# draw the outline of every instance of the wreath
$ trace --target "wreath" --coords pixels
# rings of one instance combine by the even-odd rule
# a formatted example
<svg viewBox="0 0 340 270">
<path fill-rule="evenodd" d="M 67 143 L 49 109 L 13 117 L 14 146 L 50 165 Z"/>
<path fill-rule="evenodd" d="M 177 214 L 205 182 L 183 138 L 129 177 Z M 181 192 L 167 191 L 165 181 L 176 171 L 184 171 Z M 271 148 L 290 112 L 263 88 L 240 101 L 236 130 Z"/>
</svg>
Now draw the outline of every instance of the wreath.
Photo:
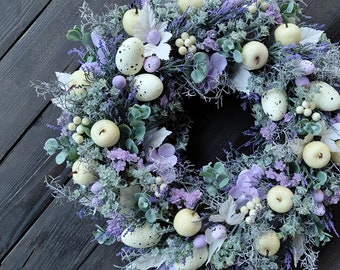
<svg viewBox="0 0 340 270">
<path fill-rule="evenodd" d="M 56 72 L 56 82 L 39 82 L 34 84 L 37 94 L 49 99 L 62 110 L 56 126 L 60 133 L 58 137 L 48 139 L 44 147 L 49 155 L 54 155 L 58 164 L 66 163 L 72 170 L 73 185 L 61 186 L 55 178 L 46 182 L 57 198 L 64 197 L 83 206 L 79 215 L 100 217 L 105 220 L 104 226 L 97 226 L 94 237 L 99 243 L 110 245 L 121 241 L 124 245 L 119 255 L 126 263 L 125 269 L 197 269 L 203 266 L 209 269 L 289 269 L 296 267 L 315 269 L 318 255 L 314 248 L 330 241 L 332 233 L 336 234 L 329 207 L 340 200 L 340 116 L 339 73 L 340 53 L 339 46 L 331 42 L 318 25 L 309 25 L 303 12 L 304 2 L 291 0 L 169 0 L 140 0 L 131 5 L 109 5 L 105 14 L 99 15 L 93 13 L 86 2 L 80 7 L 82 24 L 68 31 L 67 38 L 83 45 L 70 51 L 79 57 L 80 68 L 71 74 Z M 236 95 L 242 102 L 242 108 L 250 110 L 255 122 L 245 133 L 247 140 L 243 147 L 251 151 L 250 155 L 231 145 L 225 150 L 225 158 L 211 162 L 201 168 L 195 167 L 186 152 L 192 120 L 184 109 L 184 102 L 194 96 L 221 107 L 225 95 Z"/>
</svg>

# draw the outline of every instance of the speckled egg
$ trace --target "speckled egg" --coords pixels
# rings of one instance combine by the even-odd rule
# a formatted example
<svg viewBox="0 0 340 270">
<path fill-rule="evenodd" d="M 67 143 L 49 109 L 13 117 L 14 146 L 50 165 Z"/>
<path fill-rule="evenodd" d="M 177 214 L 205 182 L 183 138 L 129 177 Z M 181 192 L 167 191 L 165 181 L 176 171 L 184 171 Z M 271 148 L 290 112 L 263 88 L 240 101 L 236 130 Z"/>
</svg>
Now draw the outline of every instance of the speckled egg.
<svg viewBox="0 0 340 270">
<path fill-rule="evenodd" d="M 215 226 L 211 228 L 211 234 L 214 239 L 221 239 L 225 237 L 227 232 L 226 228 L 225 226 L 221 224 L 219 224 L 215 225 Z"/>
<path fill-rule="evenodd" d="M 336 89 L 324 82 L 318 81 L 316 82 L 312 82 L 311 84 L 311 88 L 314 87 L 318 87 L 319 89 L 318 93 L 314 96 L 312 100 L 315 104 L 317 109 L 318 108 L 324 111 L 329 111 L 327 112 L 334 111 L 340 108 L 340 96 Z"/>
<path fill-rule="evenodd" d="M 146 72 L 152 73 L 158 70 L 161 65 L 161 63 L 160 59 L 156 56 L 151 56 L 147 58 L 146 58 L 143 65 Z"/>
<path fill-rule="evenodd" d="M 174 265 L 173 265 L 176 270 L 194 270 L 198 269 L 205 263 L 208 258 L 208 249 L 209 248 L 205 247 L 200 249 L 193 248 L 192 256 L 189 256 L 185 258 L 185 262 L 175 262 Z"/>
<path fill-rule="evenodd" d="M 129 228 L 125 229 L 122 234 L 121 237 L 122 242 L 126 245 L 130 247 L 137 248 L 146 248 L 154 246 L 160 241 L 161 237 L 161 235 L 154 232 L 152 230 L 151 226 L 147 223 L 146 222 L 143 226 L 134 228 L 135 229 Z"/>
<path fill-rule="evenodd" d="M 274 121 L 278 121 L 282 119 L 287 111 L 288 103 L 287 99 L 287 95 L 285 91 L 275 88 L 272 89 L 268 91 L 267 91 L 262 95 L 261 99 L 261 103 L 263 110 L 268 117 L 272 120 Z"/>
<path fill-rule="evenodd" d="M 118 70 L 125 75 L 133 75 L 138 73 L 142 69 L 145 57 L 144 56 L 144 47 L 142 41 L 134 37 L 126 39 L 118 49 L 115 60 Z"/>
<path fill-rule="evenodd" d="M 146 102 L 151 101 L 157 98 L 162 94 L 163 90 L 163 84 L 161 80 L 156 76 L 152 74 L 142 74 L 136 76 L 134 82 L 134 84 L 137 89 L 136 98 L 140 101 Z"/>
<path fill-rule="evenodd" d="M 315 69 L 315 66 L 311 61 L 307 60 L 301 60 L 299 64 L 299 68 L 302 72 L 303 75 L 309 75 L 313 73 L 314 73 Z"/>
</svg>

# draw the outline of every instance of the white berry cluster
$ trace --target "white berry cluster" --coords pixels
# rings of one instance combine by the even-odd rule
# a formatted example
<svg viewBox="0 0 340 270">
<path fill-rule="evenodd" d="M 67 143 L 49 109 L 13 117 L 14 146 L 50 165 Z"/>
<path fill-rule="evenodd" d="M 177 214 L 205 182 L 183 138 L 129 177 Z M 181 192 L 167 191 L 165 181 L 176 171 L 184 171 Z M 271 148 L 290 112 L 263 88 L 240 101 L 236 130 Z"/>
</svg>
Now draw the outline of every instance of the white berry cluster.
<svg viewBox="0 0 340 270">
<path fill-rule="evenodd" d="M 257 0 L 257 1 L 253 3 L 249 6 L 248 5 L 248 10 L 250 13 L 254 13 L 258 11 L 259 8 L 262 11 L 266 11 L 268 9 L 269 5 L 269 3 L 261 0 Z"/>
<path fill-rule="evenodd" d="M 307 117 L 309 117 L 311 116 L 314 121 L 320 121 L 321 119 L 321 114 L 317 112 L 313 112 L 314 108 L 315 110 L 315 105 L 313 102 L 303 101 L 301 105 L 296 107 L 296 113 L 298 114 L 302 114 Z"/>
<path fill-rule="evenodd" d="M 257 215 L 263 207 L 261 203 L 260 202 L 260 198 L 253 198 L 252 200 L 247 202 L 246 205 L 245 205 L 240 208 L 240 212 L 244 214 L 245 214 L 245 221 L 247 224 L 251 224 L 254 223 Z"/>
<path fill-rule="evenodd" d="M 151 184 L 151 189 L 154 191 L 155 197 L 159 198 L 163 192 L 167 187 L 167 183 L 163 182 L 163 179 L 160 177 L 156 177 L 156 183 L 152 185 Z"/>
<path fill-rule="evenodd" d="M 196 37 L 192 35 L 190 37 L 189 34 L 187 32 L 183 32 L 181 35 L 181 37 L 176 40 L 175 44 L 178 48 L 178 53 L 183 56 L 190 52 L 191 53 L 195 53 L 197 50 L 196 45 L 195 47 L 196 41 Z"/>
<path fill-rule="evenodd" d="M 68 130 L 75 132 L 72 135 L 73 140 L 78 144 L 81 144 L 84 140 L 84 138 L 85 130 L 88 129 L 89 124 L 90 126 L 90 122 L 89 118 L 86 117 L 82 118 L 78 116 L 75 116 L 72 121 L 68 125 Z"/>
</svg>

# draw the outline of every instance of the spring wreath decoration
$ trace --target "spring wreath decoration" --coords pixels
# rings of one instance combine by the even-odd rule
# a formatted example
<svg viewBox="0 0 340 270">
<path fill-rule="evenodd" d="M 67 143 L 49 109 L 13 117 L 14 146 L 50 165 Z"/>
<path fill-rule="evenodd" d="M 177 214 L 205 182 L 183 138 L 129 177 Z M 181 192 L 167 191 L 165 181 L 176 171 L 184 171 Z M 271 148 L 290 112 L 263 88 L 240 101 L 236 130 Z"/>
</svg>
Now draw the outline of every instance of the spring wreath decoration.
<svg viewBox="0 0 340 270">
<path fill-rule="evenodd" d="M 49 155 L 56 154 L 56 163 L 66 162 L 72 169 L 73 185 L 64 187 L 54 181 L 48 183 L 57 196 L 79 201 L 83 206 L 82 215 L 102 216 L 106 221 L 106 226 L 99 226 L 93 236 L 99 243 L 108 244 L 121 242 L 125 245 L 119 255 L 126 263 L 126 269 L 199 269 L 291 269 L 299 266 L 305 269 L 316 269 L 317 253 L 313 248 L 329 241 L 332 232 L 336 234 L 328 207 L 340 200 L 340 117 L 339 72 L 340 54 L 339 46 L 330 42 L 317 26 L 303 22 L 303 1 L 259 0 L 143 0 L 130 5 L 109 7 L 104 15 L 95 15 L 86 3 L 81 7 L 82 26 L 70 29 L 67 35 L 69 40 L 82 42 L 82 47 L 71 51 L 79 56 L 81 68 L 71 74 L 57 73 L 57 82 L 34 84 L 38 95 L 52 98 L 52 102 L 63 111 L 58 119 L 59 137 L 49 139 L 44 146 Z M 251 110 L 254 118 L 254 126 L 245 133 L 249 139 L 246 146 L 253 151 L 249 156 L 231 147 L 226 152 L 225 160 L 213 161 L 197 170 L 186 156 L 185 148 L 188 142 L 191 120 L 183 109 L 183 103 L 186 98 L 197 95 L 206 101 L 221 105 L 225 94 L 238 95 Z"/>
</svg>

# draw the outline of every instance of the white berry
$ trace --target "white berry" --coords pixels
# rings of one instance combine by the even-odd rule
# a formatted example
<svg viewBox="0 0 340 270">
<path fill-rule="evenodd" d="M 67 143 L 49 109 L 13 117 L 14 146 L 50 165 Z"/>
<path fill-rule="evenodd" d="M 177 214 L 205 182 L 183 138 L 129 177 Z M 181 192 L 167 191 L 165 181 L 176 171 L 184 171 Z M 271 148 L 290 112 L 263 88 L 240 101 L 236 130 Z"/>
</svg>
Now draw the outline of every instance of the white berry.
<svg viewBox="0 0 340 270">
<path fill-rule="evenodd" d="M 317 112 L 314 112 L 312 115 L 312 119 L 317 122 L 318 121 L 322 120 L 321 119 L 321 114 Z"/>
<path fill-rule="evenodd" d="M 185 44 L 184 43 L 183 39 L 179 38 L 177 39 L 176 39 L 175 44 L 177 47 L 181 47 Z"/>
<path fill-rule="evenodd" d="M 83 119 L 82 117 L 82 122 L 81 123 L 86 126 L 90 125 L 90 119 L 88 117 L 84 117 Z"/>
<path fill-rule="evenodd" d="M 79 125 L 78 127 L 77 125 L 76 132 L 81 135 L 82 134 L 85 132 L 84 129 L 85 128 L 81 125 Z"/>
<path fill-rule="evenodd" d="M 198 50 L 197 49 L 196 46 L 192 45 L 188 48 L 188 50 L 189 52 L 194 53 Z"/>
<path fill-rule="evenodd" d="M 184 56 L 185 55 L 186 55 L 188 51 L 186 47 L 183 46 L 178 49 L 179 54 Z"/>
<path fill-rule="evenodd" d="M 72 122 L 73 123 L 69 123 L 68 126 L 68 130 L 72 131 L 76 130 L 76 125 Z"/>
<path fill-rule="evenodd" d="M 246 214 L 250 211 L 249 210 L 247 206 L 243 206 L 240 208 L 240 212 L 244 214 Z"/>
<path fill-rule="evenodd" d="M 81 124 L 82 119 L 78 116 L 75 116 L 73 119 L 73 123 L 77 125 Z"/>
<path fill-rule="evenodd" d="M 189 38 L 189 34 L 187 32 L 183 32 L 181 35 L 181 37 L 184 41 L 185 40 Z"/>
<path fill-rule="evenodd" d="M 296 107 L 296 113 L 299 114 L 303 114 L 304 111 L 304 107 L 300 106 Z"/>
<path fill-rule="evenodd" d="M 78 144 L 79 144 L 83 143 L 84 139 L 83 136 L 79 135 L 75 138 L 75 142 Z"/>
<path fill-rule="evenodd" d="M 254 202 L 250 201 L 248 201 L 246 205 L 248 209 L 253 209 L 255 206 Z"/>
<path fill-rule="evenodd" d="M 304 108 L 309 108 L 310 107 L 310 103 L 308 101 L 304 101 L 303 100 L 302 105 Z"/>
<path fill-rule="evenodd" d="M 306 108 L 303 113 L 304 115 L 304 116 L 308 117 L 312 115 L 312 110 L 310 108 Z"/>
</svg>

